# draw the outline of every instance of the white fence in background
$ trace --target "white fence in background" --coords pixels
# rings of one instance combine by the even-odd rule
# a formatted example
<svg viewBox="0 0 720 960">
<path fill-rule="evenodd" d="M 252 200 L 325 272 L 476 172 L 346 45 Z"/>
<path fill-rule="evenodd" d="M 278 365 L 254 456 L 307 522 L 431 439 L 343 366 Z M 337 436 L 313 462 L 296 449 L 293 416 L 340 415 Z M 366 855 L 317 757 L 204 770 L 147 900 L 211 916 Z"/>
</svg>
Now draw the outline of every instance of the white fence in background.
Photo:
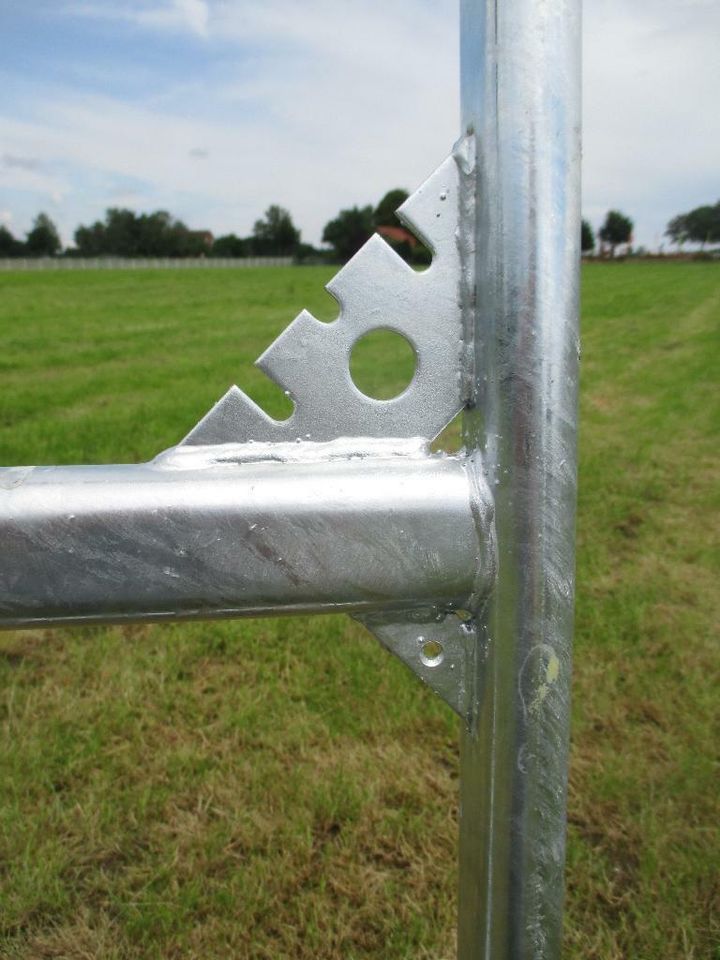
<svg viewBox="0 0 720 960">
<path fill-rule="evenodd" d="M 114 257 L 92 258 L 48 258 L 22 258 L 0 259 L 0 271 L 62 270 L 143 269 L 183 269 L 238 268 L 277 266 L 288 266 L 293 262 L 291 257 L 207 258 L 126 258 Z"/>
</svg>

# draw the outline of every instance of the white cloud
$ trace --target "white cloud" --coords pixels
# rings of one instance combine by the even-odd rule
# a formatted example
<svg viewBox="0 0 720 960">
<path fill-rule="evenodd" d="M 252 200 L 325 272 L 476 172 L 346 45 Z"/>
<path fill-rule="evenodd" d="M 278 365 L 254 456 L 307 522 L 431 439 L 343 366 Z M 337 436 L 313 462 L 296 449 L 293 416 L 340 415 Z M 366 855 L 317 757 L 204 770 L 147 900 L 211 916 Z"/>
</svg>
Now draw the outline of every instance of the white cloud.
<svg viewBox="0 0 720 960">
<path fill-rule="evenodd" d="M 164 31 L 188 31 L 200 37 L 206 37 L 208 32 L 209 8 L 206 0 L 166 0 L 160 3 L 153 0 L 135 0 L 135 2 L 125 2 L 121 5 L 95 2 L 69 4 L 64 8 L 67 13 L 78 16 L 127 22 L 138 27 Z"/>
<path fill-rule="evenodd" d="M 8 200 L 15 193 L 20 191 L 37 194 L 42 203 L 48 200 L 59 203 L 69 193 L 69 185 L 64 177 L 48 171 L 45 166 L 9 165 L 3 163 L 0 167 L 0 188 Z M 34 139 L 36 144 L 44 153 L 46 149 L 45 139 L 43 135 Z M 9 129 L 3 131 L 6 141 L 12 142 L 13 138 Z"/>
<path fill-rule="evenodd" d="M 125 189 L 118 187 L 109 191 L 107 195 L 109 203 L 113 206 L 138 210 L 143 206 L 147 199 L 140 191 Z"/>
<path fill-rule="evenodd" d="M 193 32 L 201 36 L 206 36 L 208 31 L 209 11 L 207 2 L 204 0 L 175 0 L 173 5 L 175 12 L 188 27 Z"/>
</svg>

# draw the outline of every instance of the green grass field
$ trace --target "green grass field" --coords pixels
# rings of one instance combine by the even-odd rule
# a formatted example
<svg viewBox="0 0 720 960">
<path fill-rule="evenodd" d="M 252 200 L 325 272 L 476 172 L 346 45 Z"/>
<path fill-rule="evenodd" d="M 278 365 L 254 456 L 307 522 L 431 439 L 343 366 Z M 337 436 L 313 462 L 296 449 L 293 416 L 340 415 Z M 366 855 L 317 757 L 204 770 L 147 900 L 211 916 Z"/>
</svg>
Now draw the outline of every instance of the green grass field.
<svg viewBox="0 0 720 960">
<path fill-rule="evenodd" d="M 448 958 L 454 956 L 457 724 L 448 710 L 350 620 L 332 617 L 0 634 L 0 958 L 39 958 L 251 958 L 281 960 Z M 720 265 L 706 264 L 626 264 L 586 266 L 584 276 L 577 626 L 565 956 L 579 960 L 720 960 L 720 838 L 718 694 L 718 493 Z M 227 271 L 0 274 L 0 464 L 140 461 L 177 442 L 233 381 L 277 416 L 290 409 L 283 394 L 250 364 L 303 305 L 327 320 L 337 313 L 323 286 L 331 272 L 318 267 Z M 403 385 L 408 371 L 380 348 L 361 357 L 364 373 L 379 386 Z"/>
</svg>

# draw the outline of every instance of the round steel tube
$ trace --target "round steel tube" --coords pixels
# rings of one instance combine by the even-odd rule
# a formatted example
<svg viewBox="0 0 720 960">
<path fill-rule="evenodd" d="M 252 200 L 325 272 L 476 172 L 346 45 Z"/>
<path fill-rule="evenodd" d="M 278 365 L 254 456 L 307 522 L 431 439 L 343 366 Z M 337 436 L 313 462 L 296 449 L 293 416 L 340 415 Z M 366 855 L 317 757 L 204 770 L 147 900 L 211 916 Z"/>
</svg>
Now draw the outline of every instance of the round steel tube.
<svg viewBox="0 0 720 960">
<path fill-rule="evenodd" d="M 474 257 L 476 299 L 470 326 L 474 331 L 473 409 L 465 416 L 465 444 L 480 451 L 494 500 L 498 556 L 498 581 L 480 620 L 489 644 L 484 694 L 475 722 L 464 732 L 461 750 L 459 960 L 557 960 L 561 939 L 574 577 L 580 206 L 580 0 L 461 0 L 461 80 L 464 131 L 475 136 L 477 169 L 474 186 L 476 221 L 466 256 Z"/>
<path fill-rule="evenodd" d="M 0 623 L 3 627 L 193 617 L 229 617 L 298 612 L 344 611 L 359 612 L 464 607 L 477 586 L 477 565 L 487 550 L 473 510 L 474 484 L 468 467 L 458 459 L 427 455 L 423 457 L 352 458 L 332 461 L 215 463 L 185 468 L 163 465 L 11 468 L 0 470 Z"/>
</svg>

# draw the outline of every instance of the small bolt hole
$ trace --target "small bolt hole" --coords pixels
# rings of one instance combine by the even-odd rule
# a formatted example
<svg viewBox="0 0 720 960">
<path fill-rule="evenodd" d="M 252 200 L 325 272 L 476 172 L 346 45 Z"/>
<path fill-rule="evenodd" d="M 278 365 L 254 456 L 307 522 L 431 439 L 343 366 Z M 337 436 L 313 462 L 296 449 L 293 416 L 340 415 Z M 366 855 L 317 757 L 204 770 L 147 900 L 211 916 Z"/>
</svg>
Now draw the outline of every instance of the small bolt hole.
<svg viewBox="0 0 720 960">
<path fill-rule="evenodd" d="M 422 662 L 429 667 L 436 667 L 440 665 L 444 658 L 444 649 L 442 643 L 436 640 L 430 639 L 420 638 L 420 657 Z"/>
</svg>

